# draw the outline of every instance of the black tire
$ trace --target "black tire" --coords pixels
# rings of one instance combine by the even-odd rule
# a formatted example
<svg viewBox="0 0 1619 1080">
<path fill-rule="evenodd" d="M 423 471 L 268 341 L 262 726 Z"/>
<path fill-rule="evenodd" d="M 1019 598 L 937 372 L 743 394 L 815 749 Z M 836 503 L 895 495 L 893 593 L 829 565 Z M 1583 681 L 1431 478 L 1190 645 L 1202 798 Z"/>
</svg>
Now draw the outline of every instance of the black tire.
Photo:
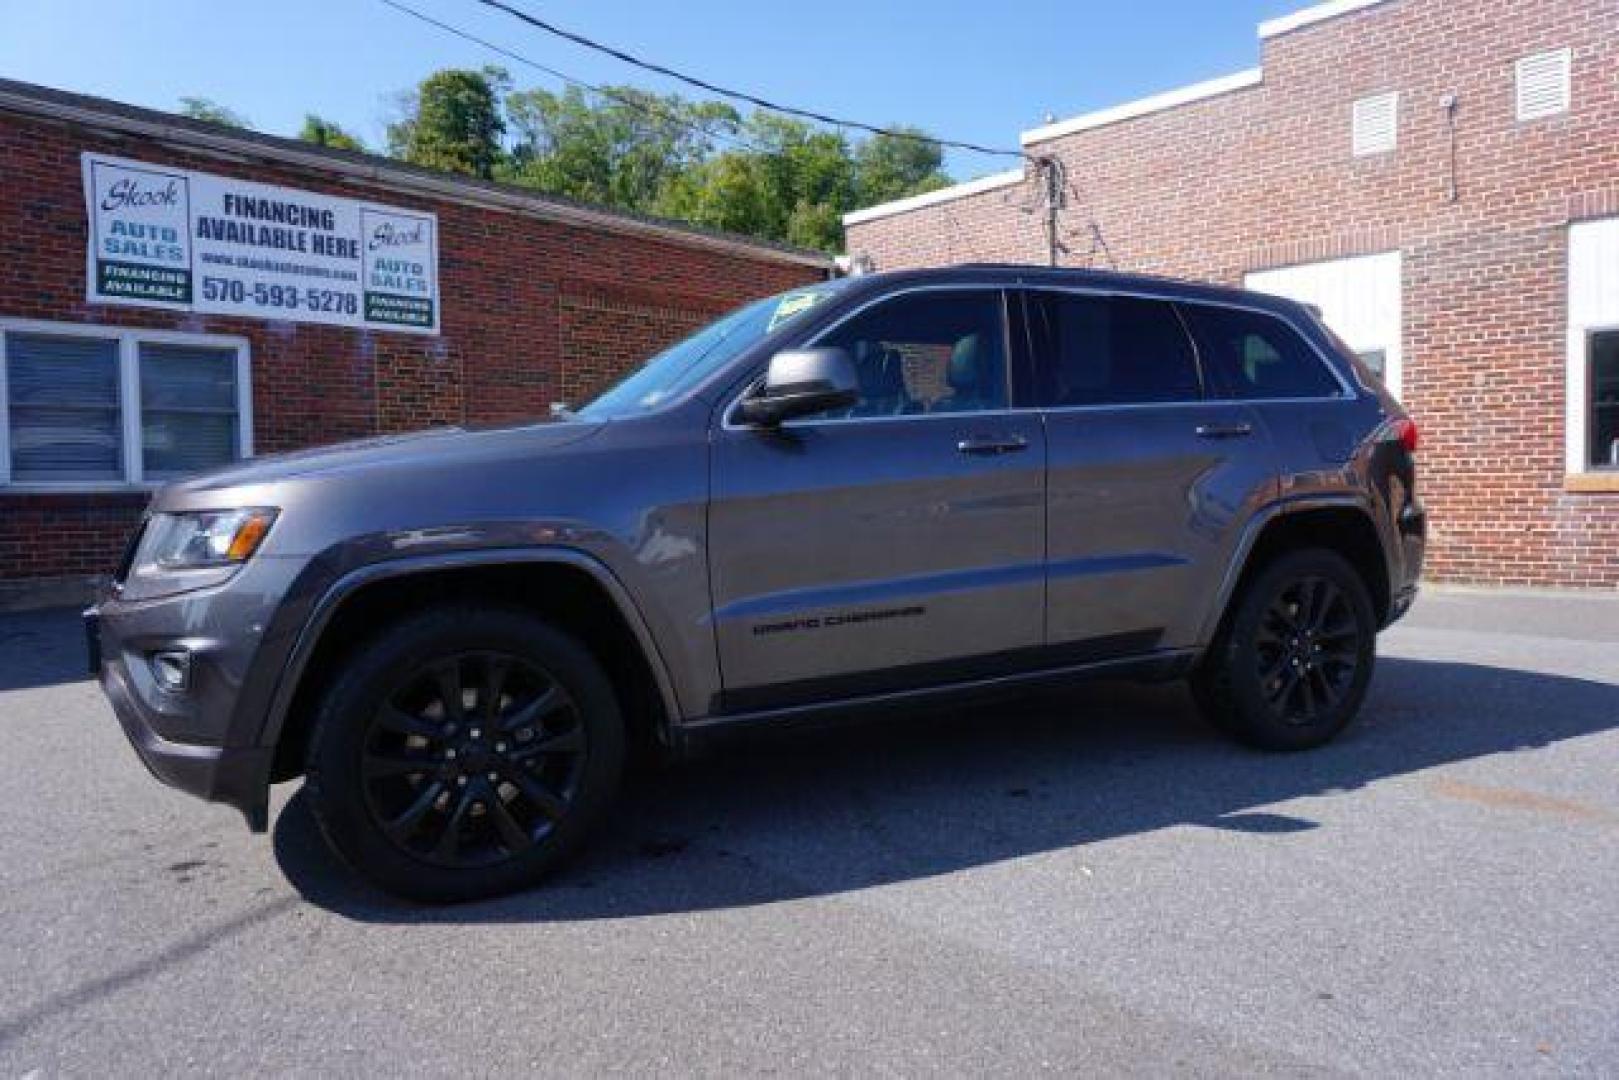
<svg viewBox="0 0 1619 1080">
<path fill-rule="evenodd" d="M 1347 560 L 1327 549 L 1306 549 L 1279 556 L 1245 585 L 1191 680 L 1194 699 L 1211 723 L 1244 743 L 1265 750 L 1293 751 L 1315 748 L 1331 740 L 1354 718 L 1364 699 L 1375 662 L 1376 619 L 1365 583 Z"/>
<path fill-rule="evenodd" d="M 398 623 L 356 649 L 318 703 L 307 763 L 306 787 L 315 817 L 332 848 L 351 866 L 391 894 L 425 902 L 456 902 L 495 896 L 534 885 L 573 851 L 613 801 L 622 774 L 625 738 L 619 705 L 608 679 L 591 654 L 576 641 L 530 613 L 495 607 L 434 608 Z"/>
</svg>

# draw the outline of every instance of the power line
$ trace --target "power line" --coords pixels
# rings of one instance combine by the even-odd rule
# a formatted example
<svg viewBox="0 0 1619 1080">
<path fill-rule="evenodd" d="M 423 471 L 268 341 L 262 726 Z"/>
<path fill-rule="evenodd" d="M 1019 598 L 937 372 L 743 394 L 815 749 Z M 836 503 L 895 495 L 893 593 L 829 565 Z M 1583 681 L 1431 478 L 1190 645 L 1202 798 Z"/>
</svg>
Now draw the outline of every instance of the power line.
<svg viewBox="0 0 1619 1080">
<path fill-rule="evenodd" d="M 440 20 L 396 0 L 379 0 L 385 5 L 399 12 L 571 85 L 606 98 L 656 119 L 675 124 L 707 137 L 714 138 L 738 148 L 758 153 L 769 153 L 767 149 L 731 133 L 713 130 L 694 120 L 667 111 L 651 103 L 620 92 L 610 87 L 596 85 L 570 75 Z"/>
<path fill-rule="evenodd" d="M 486 6 L 503 12 L 540 30 L 646 70 L 722 96 L 746 102 L 763 109 L 840 128 L 851 128 L 874 134 L 926 143 L 944 148 L 956 149 L 995 156 L 1015 157 L 1025 160 L 1034 160 L 1023 151 L 986 146 L 969 142 L 945 139 L 835 117 L 815 111 L 777 103 L 750 93 L 725 87 L 642 58 L 555 25 L 500 0 L 476 0 Z"/>
<path fill-rule="evenodd" d="M 717 94 L 747 102 L 761 108 L 840 128 L 852 128 L 875 134 L 990 155 L 1016 157 L 1047 173 L 1048 200 L 1053 200 L 1046 227 L 1051 249 L 1050 260 L 1054 265 L 1065 173 L 1055 158 L 882 127 L 779 104 L 748 93 L 728 89 L 637 57 L 555 26 L 497 0 L 477 0 L 537 28 L 647 70 Z M 614 101 L 649 116 L 756 153 L 768 155 L 774 151 L 727 132 L 716 131 L 686 117 L 673 114 L 646 101 L 582 80 L 410 7 L 399 0 L 379 0 L 392 9 L 559 80 Z M 1107 246 L 1093 218 L 1090 223 L 1095 240 Z"/>
</svg>

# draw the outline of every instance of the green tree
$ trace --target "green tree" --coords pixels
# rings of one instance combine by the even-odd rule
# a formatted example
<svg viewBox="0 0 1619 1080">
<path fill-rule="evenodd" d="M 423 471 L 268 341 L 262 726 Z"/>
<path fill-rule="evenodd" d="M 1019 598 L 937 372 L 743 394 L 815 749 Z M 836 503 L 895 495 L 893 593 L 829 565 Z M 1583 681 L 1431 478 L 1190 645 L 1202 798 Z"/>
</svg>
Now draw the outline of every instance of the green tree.
<svg viewBox="0 0 1619 1080">
<path fill-rule="evenodd" d="M 841 249 L 841 215 L 854 205 L 854 167 L 849 145 L 840 134 L 817 130 L 800 121 L 755 112 L 744 125 L 743 134 L 750 149 L 725 151 L 691 170 L 669 189 L 657 208 L 659 212 L 706 226 L 831 251 Z"/>
<path fill-rule="evenodd" d="M 500 178 L 562 196 L 637 211 L 651 211 L 669 185 L 713 154 L 715 138 L 736 130 L 740 119 L 732 107 L 716 102 L 692 103 L 676 95 L 659 95 L 628 87 L 612 87 L 593 99 L 574 86 L 560 95 L 540 89 L 514 92 L 506 98 L 507 119 L 515 143 Z"/>
<path fill-rule="evenodd" d="M 252 124 L 245 116 L 208 98 L 197 96 L 180 97 L 180 114 L 189 118 L 239 129 L 252 129 Z"/>
<path fill-rule="evenodd" d="M 952 182 L 942 169 L 942 148 L 935 144 L 897 135 L 877 134 L 861 143 L 855 153 L 858 202 L 866 206 L 918 194 L 947 186 Z M 892 130 L 912 135 L 923 135 L 922 130 L 911 127 L 898 127 Z"/>
<path fill-rule="evenodd" d="M 510 81 L 504 70 L 490 67 L 479 71 L 452 69 L 437 71 L 422 81 L 407 108 L 407 115 L 387 128 L 389 148 L 394 155 L 412 163 L 487 179 L 493 176 L 504 155 L 501 140 L 505 127 L 499 99 Z"/>
<path fill-rule="evenodd" d="M 764 238 L 775 238 L 779 235 L 772 230 L 772 216 L 758 155 L 740 151 L 727 151 L 705 161 L 678 177 L 666 189 L 654 210 L 661 215 L 712 228 Z"/>
<path fill-rule="evenodd" d="M 434 73 L 401 101 L 401 118 L 388 127 L 389 153 L 419 164 L 488 177 L 585 202 L 665 216 L 736 233 L 833 252 L 843 248 L 841 217 L 852 209 L 931 190 L 948 184 L 938 146 L 899 134 L 874 136 L 854 145 L 840 133 L 763 111 L 744 117 L 731 105 L 620 86 L 597 91 L 528 89 L 512 92 L 505 71 L 488 67 L 482 71 L 447 70 Z M 329 125 L 311 116 L 304 136 L 318 142 Z"/>
<path fill-rule="evenodd" d="M 336 123 L 313 114 L 307 114 L 298 135 L 299 139 L 316 145 L 355 151 L 364 151 L 366 148 L 360 139 L 345 130 Z"/>
</svg>

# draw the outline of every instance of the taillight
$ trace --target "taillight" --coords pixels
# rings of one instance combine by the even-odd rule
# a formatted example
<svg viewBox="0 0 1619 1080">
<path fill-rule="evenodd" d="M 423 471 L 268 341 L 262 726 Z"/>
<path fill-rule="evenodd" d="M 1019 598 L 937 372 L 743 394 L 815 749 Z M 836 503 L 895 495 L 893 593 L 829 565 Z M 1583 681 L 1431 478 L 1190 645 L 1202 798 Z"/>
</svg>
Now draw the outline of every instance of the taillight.
<svg viewBox="0 0 1619 1080">
<path fill-rule="evenodd" d="M 1408 417 L 1401 417 L 1393 423 L 1393 434 L 1409 453 L 1415 453 L 1419 445 L 1419 432 L 1416 423 Z"/>
</svg>

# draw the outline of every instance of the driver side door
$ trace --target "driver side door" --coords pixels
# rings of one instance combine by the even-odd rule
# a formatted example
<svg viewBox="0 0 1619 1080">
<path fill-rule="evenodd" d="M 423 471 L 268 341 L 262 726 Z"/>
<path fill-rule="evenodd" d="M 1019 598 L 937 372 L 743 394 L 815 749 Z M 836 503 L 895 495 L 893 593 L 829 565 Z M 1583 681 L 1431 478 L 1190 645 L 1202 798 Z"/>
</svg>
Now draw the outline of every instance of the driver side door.
<svg viewBox="0 0 1619 1080">
<path fill-rule="evenodd" d="M 804 346 L 844 348 L 855 361 L 862 397 L 849 409 L 790 420 L 776 428 L 745 427 L 730 409 L 713 434 L 709 542 L 714 625 L 724 690 L 716 713 L 750 711 L 897 691 L 1004 672 L 1009 664 L 1035 664 L 1044 635 L 1045 437 L 1038 414 L 1011 409 L 1006 294 L 997 288 L 934 288 L 890 295 L 855 311 Z"/>
</svg>

